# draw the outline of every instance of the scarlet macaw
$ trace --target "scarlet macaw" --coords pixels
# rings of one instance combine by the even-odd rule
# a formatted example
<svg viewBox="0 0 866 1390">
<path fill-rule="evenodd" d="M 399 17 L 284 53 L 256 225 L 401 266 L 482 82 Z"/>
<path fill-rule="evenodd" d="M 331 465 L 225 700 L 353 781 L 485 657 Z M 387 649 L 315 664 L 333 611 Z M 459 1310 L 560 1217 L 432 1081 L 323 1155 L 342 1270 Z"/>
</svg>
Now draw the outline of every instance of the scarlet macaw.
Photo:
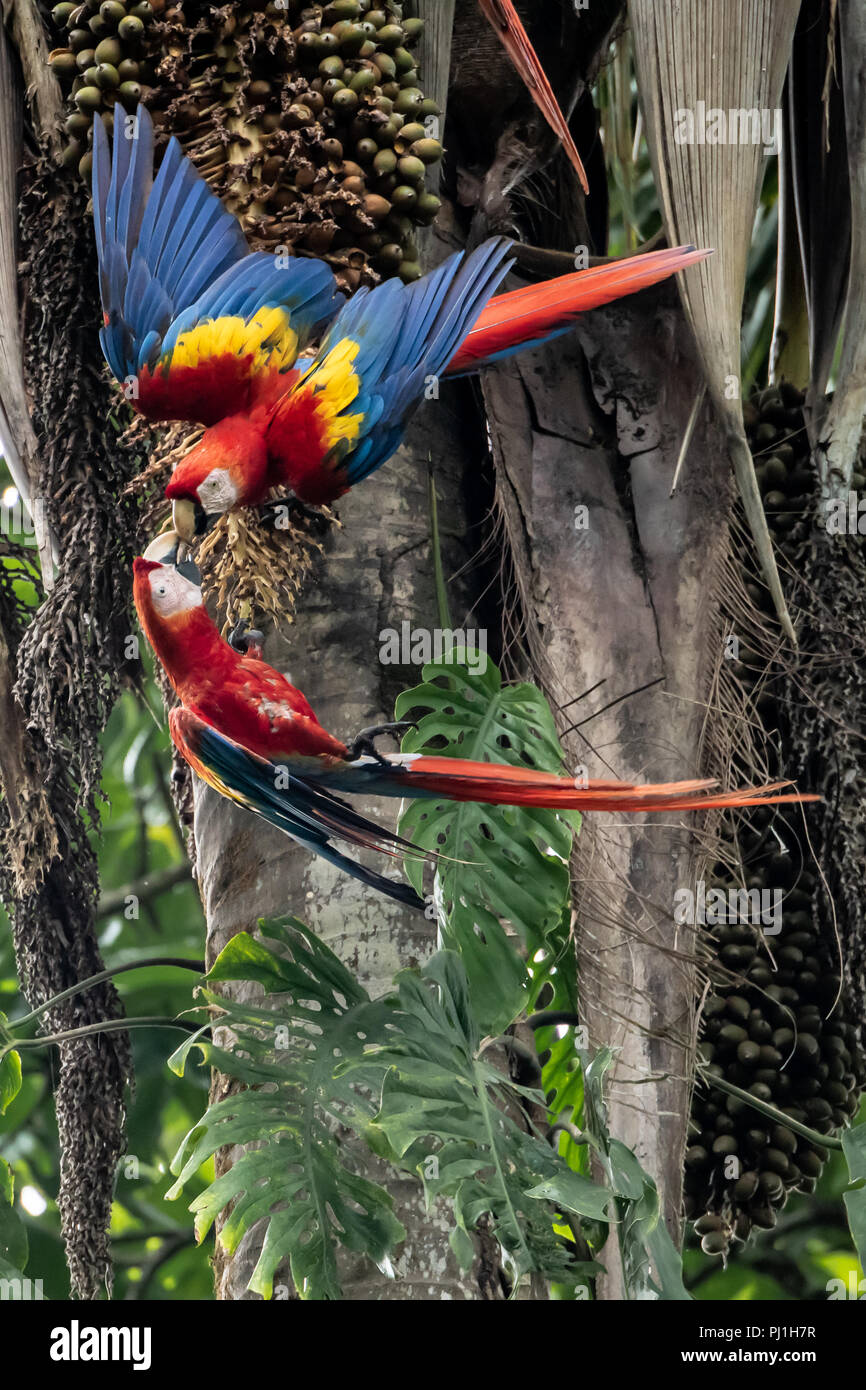
<svg viewBox="0 0 866 1390">
<path fill-rule="evenodd" d="M 424 906 L 413 890 L 366 869 L 334 848 L 332 838 L 395 855 L 415 847 L 363 817 L 334 793 L 352 793 L 593 811 L 682 811 L 816 798 L 778 793 L 781 784 L 710 795 L 711 780 L 640 786 L 616 781 L 589 781 L 584 787 L 565 777 L 507 765 L 414 754 L 379 755 L 369 735 L 398 727 L 367 731 L 350 748 L 320 725 L 305 696 L 260 657 L 243 654 L 222 638 L 206 610 L 198 584 L 175 565 L 145 556 L 134 560 L 134 598 L 141 626 L 182 703 L 168 714 L 172 741 L 199 777 L 226 797 L 256 813 L 354 877 L 401 902 Z M 168 559 L 171 533 L 154 541 L 147 553 Z"/>
<path fill-rule="evenodd" d="M 578 313 L 661 280 L 708 254 L 688 247 L 666 250 L 596 267 L 491 299 L 510 265 L 509 242 L 497 237 L 466 256 L 455 255 L 414 284 L 391 281 L 344 302 L 329 267 L 318 261 L 250 253 L 238 222 L 210 191 L 173 139 L 153 180 L 153 129 L 142 106 L 127 138 L 129 116 L 116 106 L 113 160 L 101 121 L 94 122 L 93 201 L 104 323 L 100 338 L 109 365 L 139 411 L 152 420 L 190 420 L 206 425 L 205 434 L 177 466 L 166 492 L 175 505 L 175 527 L 186 540 L 227 509 L 263 502 L 273 487 L 288 488 L 301 502 L 322 503 L 333 501 L 391 457 L 430 377 L 466 372 L 567 331 Z M 318 352 L 303 355 L 325 329 Z"/>
<path fill-rule="evenodd" d="M 510 58 L 549 125 L 559 138 L 579 178 L 584 192 L 589 192 L 586 174 L 566 121 L 543 69 L 511 0 L 479 0 L 481 11 L 496 31 Z"/>
</svg>

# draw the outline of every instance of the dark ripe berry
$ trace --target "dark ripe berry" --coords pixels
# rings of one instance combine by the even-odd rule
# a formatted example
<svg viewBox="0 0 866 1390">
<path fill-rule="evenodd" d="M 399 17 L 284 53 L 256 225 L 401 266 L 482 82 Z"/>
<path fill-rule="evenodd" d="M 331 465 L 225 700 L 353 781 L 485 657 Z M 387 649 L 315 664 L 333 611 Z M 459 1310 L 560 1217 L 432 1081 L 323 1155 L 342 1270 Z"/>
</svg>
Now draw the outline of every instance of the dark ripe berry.
<svg viewBox="0 0 866 1390">
<path fill-rule="evenodd" d="M 752 1011 L 748 1000 L 739 995 L 730 995 L 726 1001 L 726 1010 L 730 1016 L 740 1021 L 746 1021 L 750 1016 Z"/>
<path fill-rule="evenodd" d="M 725 1224 L 722 1218 L 717 1214 L 709 1211 L 696 1220 L 694 1228 L 698 1235 L 704 1235 L 712 1231 L 722 1230 Z"/>
<path fill-rule="evenodd" d="M 121 82 L 132 81 L 138 81 L 140 74 L 140 66 L 136 61 L 125 59 L 117 65 L 118 76 Z"/>
<path fill-rule="evenodd" d="M 78 165 L 78 170 L 81 177 L 86 180 L 90 179 L 92 172 L 93 159 L 92 152 L 88 151 L 82 157 Z"/>
<path fill-rule="evenodd" d="M 706 1148 L 700 1145 L 693 1145 L 686 1150 L 685 1157 L 685 1165 L 688 1170 L 699 1170 L 707 1167 L 711 1158 Z"/>
<path fill-rule="evenodd" d="M 757 1065 L 761 1053 L 761 1049 L 756 1043 L 747 1040 L 739 1043 L 737 1047 L 736 1055 L 740 1063 L 747 1067 L 751 1068 Z"/>
<path fill-rule="evenodd" d="M 758 1152 L 764 1149 L 768 1143 L 769 1137 L 766 1131 L 756 1128 L 752 1128 L 746 1131 L 745 1139 L 746 1145 L 752 1151 Z M 750 1112 L 754 1115 L 754 1110 Z"/>
<path fill-rule="evenodd" d="M 768 1021 L 760 1015 L 750 1018 L 748 1028 L 749 1035 L 752 1040 L 761 1044 L 769 1043 L 772 1037 L 772 1028 Z"/>
<path fill-rule="evenodd" d="M 772 1146 L 777 1150 L 787 1155 L 793 1155 L 797 1148 L 798 1141 L 794 1132 L 782 1125 L 775 1125 L 771 1133 Z"/>
<path fill-rule="evenodd" d="M 761 1229 L 771 1229 L 775 1226 L 777 1219 L 777 1213 L 772 1207 L 765 1205 L 757 1205 L 749 1208 L 749 1214 L 753 1224 Z"/>
<path fill-rule="evenodd" d="M 759 1179 L 758 1172 L 749 1171 L 742 1174 L 735 1184 L 733 1191 L 735 1199 L 741 1203 L 749 1201 L 755 1194 L 758 1189 Z"/>
<path fill-rule="evenodd" d="M 94 49 L 80 49 L 76 55 L 76 65 L 80 71 L 84 71 L 94 65 L 95 57 Z"/>
<path fill-rule="evenodd" d="M 784 1184 L 781 1176 L 774 1171 L 765 1171 L 761 1173 L 759 1180 L 759 1190 L 765 1194 L 772 1201 L 776 1201 L 784 1194 Z"/>
<path fill-rule="evenodd" d="M 728 1249 L 728 1239 L 725 1233 L 721 1231 L 716 1231 L 706 1234 L 701 1241 L 701 1248 L 704 1253 L 709 1256 L 724 1256 Z"/>
<path fill-rule="evenodd" d="M 78 52 L 83 49 L 89 48 L 92 44 L 93 38 L 92 34 L 89 29 L 80 28 L 76 28 L 69 31 L 68 36 L 68 43 L 73 52 Z"/>
<path fill-rule="evenodd" d="M 762 1162 L 762 1167 L 783 1178 L 787 1173 L 789 1165 L 787 1155 L 779 1149 L 773 1147 L 769 1147 L 763 1151 Z"/>
<path fill-rule="evenodd" d="M 147 0 L 139 0 L 139 3 L 132 6 L 129 12 L 132 16 L 137 18 L 145 25 L 153 16 L 153 9 Z"/>
<path fill-rule="evenodd" d="M 725 1025 L 720 1029 L 719 1038 L 720 1042 L 733 1047 L 737 1046 L 739 1043 L 747 1041 L 747 1034 L 745 1029 L 736 1024 L 730 1023 Z"/>
<path fill-rule="evenodd" d="M 729 1134 L 723 1134 L 716 1137 L 712 1144 L 712 1151 L 717 1155 L 724 1156 L 736 1154 L 739 1147 L 738 1142 L 734 1136 Z"/>
</svg>

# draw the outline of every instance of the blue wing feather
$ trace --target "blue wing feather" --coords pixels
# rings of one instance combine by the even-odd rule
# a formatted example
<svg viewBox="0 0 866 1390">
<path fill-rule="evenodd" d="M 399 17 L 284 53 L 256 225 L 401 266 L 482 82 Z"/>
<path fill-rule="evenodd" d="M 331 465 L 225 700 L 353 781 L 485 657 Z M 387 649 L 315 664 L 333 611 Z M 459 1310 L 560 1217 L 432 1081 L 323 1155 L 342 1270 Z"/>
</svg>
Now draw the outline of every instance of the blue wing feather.
<svg viewBox="0 0 866 1390">
<path fill-rule="evenodd" d="M 183 711 L 183 733 L 194 753 L 241 804 L 351 876 L 400 902 L 424 910 L 424 901 L 409 885 L 392 881 L 358 863 L 334 848 L 330 840 L 335 837 L 362 847 L 386 849 L 414 849 L 411 843 L 368 820 L 330 792 L 310 786 L 302 777 L 288 776 L 288 787 L 277 790 L 274 764 L 254 755 L 190 713 Z"/>
<path fill-rule="evenodd" d="M 341 340 L 348 339 L 360 345 L 352 366 L 360 381 L 359 394 L 345 410 L 348 415 L 365 414 L 359 437 L 350 451 L 344 451 L 340 462 L 350 486 L 362 480 L 387 460 L 399 446 L 410 416 L 423 397 L 426 379 L 440 376 L 511 267 L 510 244 L 505 238 L 492 238 L 467 256 L 457 253 L 424 278 L 407 286 L 392 280 L 371 291 L 359 291 L 337 315 L 307 373 L 313 379 L 316 367 Z"/>
<path fill-rule="evenodd" d="M 249 318 L 263 307 L 284 306 L 302 347 L 317 329 L 330 322 L 343 303 L 330 269 L 322 262 L 291 259 L 286 263 L 264 253 L 251 253 L 237 219 L 224 208 L 172 138 L 153 179 L 153 127 L 147 110 L 139 105 L 132 138 L 126 138 L 128 116 L 119 105 L 115 107 L 115 138 L 111 152 L 102 122 L 95 120 L 92 192 L 101 299 L 106 323 L 99 335 L 104 354 L 115 377 L 121 381 L 170 354 L 180 333 L 205 320 L 228 314 Z"/>
</svg>

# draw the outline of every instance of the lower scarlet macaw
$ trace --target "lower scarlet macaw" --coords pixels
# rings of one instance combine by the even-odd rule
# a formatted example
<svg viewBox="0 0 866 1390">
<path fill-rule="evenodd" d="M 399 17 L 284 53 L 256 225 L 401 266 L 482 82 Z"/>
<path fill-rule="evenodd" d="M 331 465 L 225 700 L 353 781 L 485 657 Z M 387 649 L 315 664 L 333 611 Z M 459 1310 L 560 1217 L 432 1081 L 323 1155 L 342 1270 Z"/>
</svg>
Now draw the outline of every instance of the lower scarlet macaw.
<svg viewBox="0 0 866 1390">
<path fill-rule="evenodd" d="M 200 778 L 228 798 L 259 815 L 351 875 L 402 902 L 424 906 L 413 890 L 370 871 L 332 847 L 333 838 L 394 855 L 416 847 L 368 820 L 334 794 L 339 792 L 589 811 L 678 811 L 816 799 L 778 792 L 781 784 L 710 795 L 713 782 L 702 780 L 642 786 L 613 781 L 591 781 L 579 788 L 572 779 L 514 766 L 416 754 L 379 755 L 369 736 L 398 726 L 364 732 L 351 748 L 321 726 L 304 695 L 258 656 L 244 655 L 223 639 L 207 613 L 199 586 L 175 565 L 144 557 L 134 561 L 134 597 L 140 623 L 182 703 L 168 714 L 172 741 Z M 148 552 L 166 557 L 167 537 L 158 537 Z"/>
<path fill-rule="evenodd" d="M 186 420 L 206 425 L 204 436 L 179 463 L 165 493 L 174 502 L 176 530 L 187 540 L 228 509 L 261 503 L 275 487 L 288 490 L 303 503 L 330 503 L 382 465 L 397 448 L 431 378 L 472 370 L 570 330 L 578 313 L 659 281 L 708 254 L 689 247 L 660 251 L 565 276 L 493 298 L 511 263 L 509 242 L 496 237 L 466 256 L 456 254 L 414 284 L 390 281 L 345 302 L 324 262 L 250 252 L 239 226 L 172 141 L 153 180 L 153 130 L 147 111 L 139 107 L 134 122 L 117 106 L 112 157 L 101 121 L 94 122 L 93 202 L 104 324 L 100 337 L 106 359 L 136 410 L 153 420 Z"/>
</svg>

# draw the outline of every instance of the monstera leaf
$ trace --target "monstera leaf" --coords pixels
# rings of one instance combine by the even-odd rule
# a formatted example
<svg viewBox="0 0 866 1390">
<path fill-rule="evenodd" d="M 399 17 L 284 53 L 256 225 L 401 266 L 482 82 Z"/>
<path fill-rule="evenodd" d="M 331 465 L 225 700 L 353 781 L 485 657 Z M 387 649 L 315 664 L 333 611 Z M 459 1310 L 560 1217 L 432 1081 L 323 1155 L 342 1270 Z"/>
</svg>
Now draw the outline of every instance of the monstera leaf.
<svg viewBox="0 0 866 1390">
<path fill-rule="evenodd" d="M 269 1298 L 278 1265 L 287 1258 L 300 1296 L 312 1299 L 339 1299 L 337 1247 L 342 1245 L 380 1263 L 404 1235 L 386 1192 L 351 1169 L 352 1143 L 334 1138 L 336 1123 L 396 1167 L 416 1173 L 432 1197 L 450 1198 L 454 1213 L 453 1249 L 464 1263 L 475 1257 L 470 1232 L 486 1216 L 510 1261 L 516 1278 L 529 1271 L 564 1278 L 591 1271 L 574 1258 L 571 1242 L 555 1229 L 557 1202 L 530 1189 L 568 1174 L 567 1164 L 529 1126 L 523 1102 L 544 1103 L 541 1094 L 517 1086 L 484 1055 L 491 1040 L 482 1038 L 471 1007 L 469 984 L 459 955 L 440 951 L 423 971 L 400 973 L 395 994 L 373 1002 L 331 952 L 302 924 L 290 918 L 260 926 L 281 952 L 243 932 L 231 940 L 208 975 L 208 985 L 232 978 L 258 981 L 269 997 L 260 1005 L 223 998 L 208 987 L 203 999 L 222 1013 L 217 1023 L 235 1035 L 234 1051 L 214 1046 L 200 1034 L 188 1039 L 171 1060 L 181 1074 L 192 1050 L 249 1088 L 213 1104 L 183 1142 L 171 1168 L 179 1179 L 168 1195 L 175 1197 L 204 1161 L 225 1145 L 241 1148 L 230 1169 L 192 1202 L 199 1238 L 231 1204 L 220 1238 L 230 1252 L 257 1221 L 267 1221 L 263 1247 L 249 1288 Z M 573 1173 L 579 1188 L 577 1209 L 601 1220 L 612 1193 Z"/>
<path fill-rule="evenodd" d="M 558 926 L 569 895 L 569 857 L 578 815 L 535 809 L 420 800 L 409 804 L 400 819 L 399 832 L 426 850 L 439 852 L 434 895 L 444 945 L 460 951 L 471 984 L 473 1003 L 487 1031 L 500 1032 L 526 1006 L 532 989 L 527 970 L 504 923 L 515 933 L 530 958 L 541 949 Z M 403 750 L 559 772 L 563 758 L 551 712 L 542 694 L 532 684 L 503 685 L 499 670 L 482 652 L 457 648 L 422 669 L 423 684 L 399 695 L 395 717 L 418 716 L 418 727 L 404 738 Z M 420 893 L 424 866 L 416 859 L 405 862 L 405 872 Z"/>
<path fill-rule="evenodd" d="M 258 1219 L 269 1221 L 264 1244 L 249 1287 L 253 1291 L 270 1298 L 277 1266 L 288 1256 L 298 1294 L 309 1299 L 339 1299 L 336 1253 L 338 1243 L 380 1262 L 405 1234 L 386 1191 L 349 1170 L 333 1134 L 334 1122 L 363 1129 L 377 1108 L 361 1088 L 378 1097 L 387 1064 L 365 1062 L 365 1038 L 382 1035 L 393 1011 L 391 1003 L 374 1003 L 328 948 L 298 920 L 262 924 L 262 931 L 281 946 L 289 956 L 278 955 L 244 932 L 232 938 L 207 976 L 209 982 L 237 979 L 256 979 L 273 998 L 273 1008 L 226 1000 L 208 988 L 201 992 L 207 1002 L 225 1011 L 223 1020 L 239 1039 L 234 1051 L 223 1050 L 196 1034 L 174 1054 L 169 1065 L 181 1076 L 193 1047 L 201 1051 L 203 1062 L 253 1087 L 211 1105 L 201 1122 L 185 1137 L 171 1167 L 179 1179 L 167 1195 L 174 1198 L 206 1159 L 224 1145 L 264 1145 L 239 1154 L 231 1168 L 192 1203 L 199 1240 L 229 1202 L 234 1206 L 219 1238 L 230 1253 Z"/>
<path fill-rule="evenodd" d="M 470 1004 L 469 986 L 461 960 L 454 952 L 442 951 L 419 973 L 406 971 L 397 977 L 401 1013 L 400 1036 L 389 1049 L 396 1058 L 385 1080 L 380 1111 L 374 1122 L 395 1154 L 419 1174 L 431 1199 L 444 1194 L 452 1198 L 456 1222 L 451 1245 L 464 1264 L 476 1255 L 468 1235 L 481 1217 L 488 1216 L 511 1265 L 515 1285 L 522 1274 L 537 1271 L 554 1279 L 585 1272 L 565 1242 L 555 1234 L 552 1218 L 556 1210 L 545 1191 L 532 1193 L 541 1180 L 573 1180 L 574 1211 L 602 1220 L 612 1193 L 570 1170 L 545 1141 L 529 1131 L 521 1100 L 543 1102 L 541 1094 L 516 1085 L 486 1058 Z"/>
</svg>

